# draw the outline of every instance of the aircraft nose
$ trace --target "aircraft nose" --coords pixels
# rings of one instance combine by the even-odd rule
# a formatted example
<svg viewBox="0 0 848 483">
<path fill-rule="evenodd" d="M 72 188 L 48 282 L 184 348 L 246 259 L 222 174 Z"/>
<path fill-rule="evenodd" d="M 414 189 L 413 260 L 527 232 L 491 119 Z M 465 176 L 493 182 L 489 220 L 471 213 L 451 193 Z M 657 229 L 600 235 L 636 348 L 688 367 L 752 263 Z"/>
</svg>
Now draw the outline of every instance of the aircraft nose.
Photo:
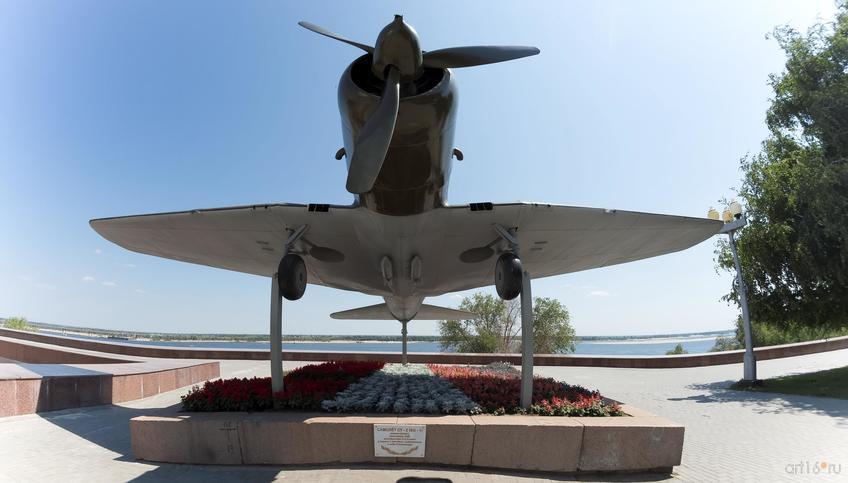
<svg viewBox="0 0 848 483">
<path fill-rule="evenodd" d="M 400 71 L 401 81 L 414 80 L 421 72 L 423 61 L 423 57 L 418 36 L 414 29 L 403 21 L 403 15 L 395 15 L 394 20 L 381 31 L 377 39 L 373 56 L 372 71 L 379 79 L 384 79 L 387 66 L 392 65 Z"/>
</svg>

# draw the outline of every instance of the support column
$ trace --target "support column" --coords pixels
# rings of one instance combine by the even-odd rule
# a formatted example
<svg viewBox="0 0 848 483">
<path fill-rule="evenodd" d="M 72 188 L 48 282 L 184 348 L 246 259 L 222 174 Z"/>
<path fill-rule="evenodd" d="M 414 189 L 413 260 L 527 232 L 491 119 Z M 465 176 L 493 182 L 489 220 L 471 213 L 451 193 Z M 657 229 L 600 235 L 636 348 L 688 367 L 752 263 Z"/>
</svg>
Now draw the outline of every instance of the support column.
<svg viewBox="0 0 848 483">
<path fill-rule="evenodd" d="M 531 278 L 528 272 L 524 271 L 522 276 L 521 305 L 522 341 L 521 393 L 520 394 L 520 404 L 522 408 L 529 409 L 532 403 L 533 383 L 533 361 L 534 349 L 533 318 L 532 296 L 531 289 Z"/>
<path fill-rule="evenodd" d="M 402 325 L 402 364 L 406 365 L 408 363 L 407 348 L 407 327 L 408 321 L 401 321 Z"/>
<path fill-rule="evenodd" d="M 269 342 L 272 385 L 272 392 L 282 391 L 284 387 L 284 381 L 282 361 L 282 295 L 280 291 L 278 273 L 273 274 L 272 279 L 271 300 L 270 315 L 270 338 Z M 283 245 L 280 261 L 278 267 L 279 272 L 283 260 L 295 244 L 310 227 L 307 225 L 302 225 L 291 232 Z"/>
<path fill-rule="evenodd" d="M 270 316 L 270 337 L 269 342 L 272 385 L 272 392 L 283 391 L 283 372 L 281 346 L 282 338 L 282 301 L 277 274 L 275 273 L 272 277 Z"/>
<path fill-rule="evenodd" d="M 741 267 L 738 256 L 735 239 L 733 231 L 728 231 L 729 240 L 737 274 L 737 287 L 739 292 L 743 321 L 743 329 L 745 341 L 745 352 L 743 356 L 743 379 L 749 382 L 753 382 L 757 380 L 756 373 L 756 359 L 753 351 L 751 323 L 749 313 L 747 298 L 747 293 L 742 274 Z"/>
</svg>

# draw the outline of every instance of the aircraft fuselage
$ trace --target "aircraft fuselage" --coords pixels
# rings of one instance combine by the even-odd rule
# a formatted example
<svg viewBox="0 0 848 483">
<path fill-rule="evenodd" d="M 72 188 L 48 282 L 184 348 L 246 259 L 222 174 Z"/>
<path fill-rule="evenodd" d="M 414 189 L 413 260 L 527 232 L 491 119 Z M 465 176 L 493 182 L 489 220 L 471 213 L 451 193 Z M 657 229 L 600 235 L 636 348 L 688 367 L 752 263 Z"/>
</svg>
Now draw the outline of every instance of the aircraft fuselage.
<svg viewBox="0 0 848 483">
<path fill-rule="evenodd" d="M 357 196 L 358 205 L 376 214 L 384 234 L 416 232 L 422 221 L 417 215 L 445 206 L 449 178 L 451 171 L 457 99 L 457 89 L 450 69 L 425 69 L 415 81 L 400 84 L 401 98 L 393 136 L 384 162 L 372 190 Z M 339 83 L 338 98 L 346 157 L 349 163 L 355 140 L 379 101 L 383 82 L 372 73 L 372 59 L 369 53 L 355 60 L 343 73 Z M 376 247 L 386 245 L 383 256 L 390 260 L 395 279 L 385 287 L 389 292 L 384 297 L 391 311 L 400 320 L 410 320 L 418 310 L 424 298 L 416 289 L 416 284 L 412 279 L 412 261 L 416 254 L 426 250 L 417 244 L 432 244 L 443 235 L 438 229 L 432 229 L 407 240 L 415 243 L 389 243 L 384 239 L 371 239 L 362 241 Z M 374 270 L 382 270 L 379 256 L 374 261 Z"/>
<path fill-rule="evenodd" d="M 401 84 L 401 98 L 393 136 L 383 165 L 372 190 L 357 196 L 357 204 L 382 215 L 401 216 L 420 214 L 445 205 L 449 178 L 451 172 L 457 97 L 457 89 L 450 70 L 426 68 L 417 80 Z M 342 131 L 348 163 L 354 148 L 354 141 L 379 102 L 382 83 L 371 71 L 371 54 L 365 54 L 355 61 L 343 72 L 338 89 L 338 100 L 342 123 Z"/>
</svg>

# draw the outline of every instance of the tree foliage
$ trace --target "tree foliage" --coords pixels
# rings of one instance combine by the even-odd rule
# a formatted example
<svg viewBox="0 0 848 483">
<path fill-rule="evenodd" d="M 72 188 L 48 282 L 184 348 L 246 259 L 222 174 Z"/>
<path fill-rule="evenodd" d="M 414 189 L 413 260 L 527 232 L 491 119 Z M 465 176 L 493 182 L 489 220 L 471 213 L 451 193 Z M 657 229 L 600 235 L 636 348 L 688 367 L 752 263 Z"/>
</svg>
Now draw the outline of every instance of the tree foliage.
<svg viewBox="0 0 848 483">
<path fill-rule="evenodd" d="M 848 161 L 848 11 L 843 3 L 834 22 L 815 26 L 803 35 L 787 27 L 777 28 L 775 37 L 787 55 L 785 72 L 769 77 L 775 94 L 765 119 L 770 133 L 760 153 L 742 159 L 743 183 L 739 194 L 745 201 L 749 223 L 738 235 L 738 250 L 749 297 L 749 304 L 754 322 L 781 328 L 796 324 L 836 328 L 848 325 Z M 733 271 L 733 260 L 725 242 L 718 249 L 718 265 Z M 738 290 L 735 284 L 727 298 L 738 303 Z"/>
<path fill-rule="evenodd" d="M 520 304 L 518 300 L 504 301 L 494 296 L 481 293 L 476 293 L 469 297 L 464 298 L 459 308 L 479 315 L 477 320 L 446 320 L 439 323 L 442 348 L 459 352 L 502 353 L 521 351 L 521 337 Z M 575 335 L 567 309 L 556 299 L 544 298 L 535 298 L 533 310 L 534 316 L 534 353 L 553 353 L 573 351 Z"/>
<path fill-rule="evenodd" d="M 29 331 L 36 331 L 37 329 L 31 325 L 29 323 L 27 319 L 23 317 L 10 317 L 5 320 L 3 326 L 6 328 L 11 329 Z"/>
<path fill-rule="evenodd" d="M 533 305 L 534 323 L 534 353 L 562 353 L 575 351 L 575 332 L 570 323 L 570 315 L 566 308 L 557 299 L 536 297 Z"/>
<path fill-rule="evenodd" d="M 752 337 L 753 347 L 761 347 L 833 338 L 848 335 L 848 327 L 836 328 L 829 326 L 817 326 L 805 325 L 798 322 L 791 322 L 779 326 L 768 323 L 752 323 Z M 726 336 L 718 337 L 710 351 L 714 352 L 745 349 L 745 344 L 742 318 L 740 316 L 736 322 L 736 332 L 734 336 Z"/>
<path fill-rule="evenodd" d="M 678 343 L 673 349 L 666 351 L 666 355 L 677 355 L 688 354 L 688 351 L 684 349 L 684 348 L 681 343 Z"/>
</svg>

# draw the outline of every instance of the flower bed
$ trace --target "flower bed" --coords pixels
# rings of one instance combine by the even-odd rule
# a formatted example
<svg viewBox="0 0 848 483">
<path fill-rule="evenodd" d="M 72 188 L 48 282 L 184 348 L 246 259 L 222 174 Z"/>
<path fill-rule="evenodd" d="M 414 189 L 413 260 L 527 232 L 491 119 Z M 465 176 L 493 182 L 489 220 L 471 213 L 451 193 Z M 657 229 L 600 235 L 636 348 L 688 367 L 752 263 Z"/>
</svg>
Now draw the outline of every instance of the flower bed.
<svg viewBox="0 0 848 483">
<path fill-rule="evenodd" d="M 472 400 L 479 405 L 484 412 L 495 414 L 521 414 L 526 413 L 550 416 L 619 416 L 624 415 L 619 405 L 607 403 L 598 391 L 591 391 L 580 386 L 573 386 L 548 378 L 533 378 L 533 404 L 528 412 L 520 407 L 520 377 L 510 372 L 488 370 L 484 368 L 449 366 L 430 364 L 428 366 L 434 374 L 451 382 Z"/>
<path fill-rule="evenodd" d="M 379 371 L 352 384 L 346 389 L 338 393 L 333 399 L 324 401 L 321 406 L 327 411 L 344 412 L 414 413 L 445 414 L 476 414 L 481 412 L 480 407 L 448 381 L 435 376 L 426 366 L 415 364 L 404 365 L 398 364 L 389 364 Z"/>
<path fill-rule="evenodd" d="M 550 416 L 619 416 L 623 414 L 618 404 L 606 402 L 599 392 L 562 383 L 550 378 L 534 378 L 533 404 L 528 412 L 519 406 L 520 382 L 519 373 L 506 363 L 482 367 L 466 367 L 435 365 L 405 365 L 368 361 L 346 361 L 304 366 L 285 374 L 283 391 L 272 393 L 270 378 L 246 378 L 211 381 L 193 389 L 182 398 L 183 411 L 210 411 L 321 410 L 337 412 L 423 413 L 438 414 L 523 414 L 527 413 Z"/>
<path fill-rule="evenodd" d="M 272 393 L 270 377 L 239 378 L 206 382 L 202 387 L 196 386 L 186 395 L 182 397 L 182 406 L 184 411 L 259 411 L 275 409 L 310 410 L 319 410 L 322 401 L 333 397 L 352 383 L 381 369 L 385 363 L 370 361 L 343 361 L 304 366 L 287 373 L 284 379 L 284 390 L 276 393 Z"/>
</svg>

